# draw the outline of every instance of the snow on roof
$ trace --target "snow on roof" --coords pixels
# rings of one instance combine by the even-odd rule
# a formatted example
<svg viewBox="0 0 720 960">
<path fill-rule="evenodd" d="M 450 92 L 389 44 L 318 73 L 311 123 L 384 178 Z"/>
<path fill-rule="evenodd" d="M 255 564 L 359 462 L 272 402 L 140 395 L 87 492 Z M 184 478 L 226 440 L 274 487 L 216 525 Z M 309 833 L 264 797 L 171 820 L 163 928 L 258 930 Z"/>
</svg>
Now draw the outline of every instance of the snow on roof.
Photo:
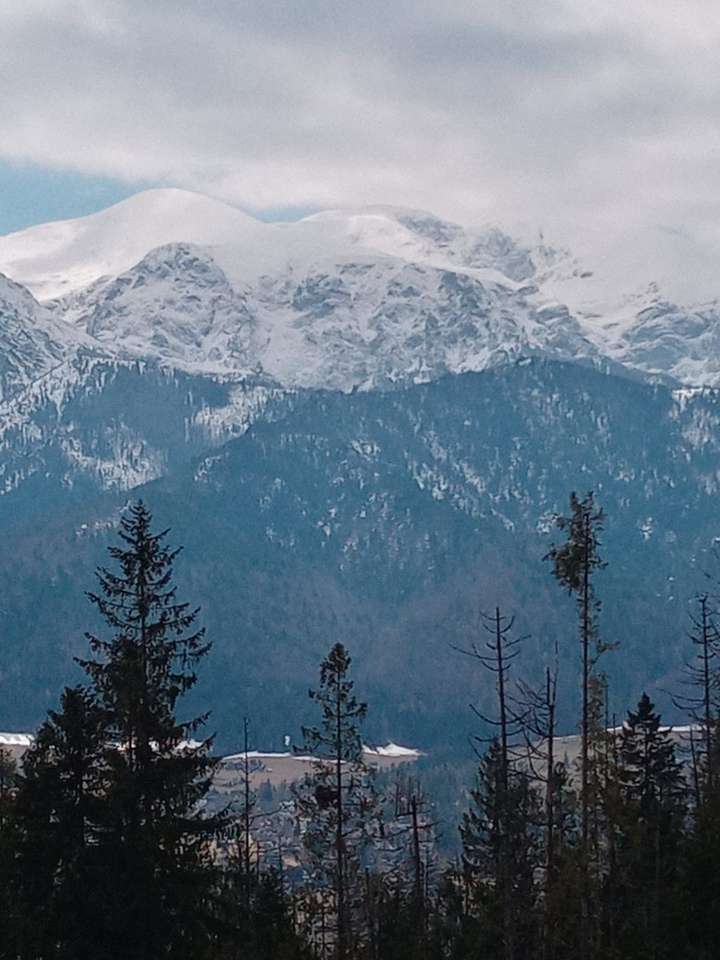
<svg viewBox="0 0 720 960">
<path fill-rule="evenodd" d="M 414 748 L 405 747 L 389 741 L 385 746 L 371 747 L 363 744 L 363 751 L 368 754 L 385 757 L 420 757 L 422 752 Z"/>
<path fill-rule="evenodd" d="M 268 752 L 253 750 L 247 751 L 247 760 L 258 759 L 270 759 L 297 758 L 295 755 L 289 752 Z M 242 761 L 246 758 L 245 751 L 233 754 L 224 756 L 222 760 L 231 762 Z"/>
<path fill-rule="evenodd" d="M 363 751 L 366 755 L 387 758 L 418 758 L 423 755 L 421 750 L 400 745 L 391 741 L 383 746 L 370 746 L 363 743 Z M 246 753 L 248 760 L 265 760 L 292 759 L 301 762 L 309 762 L 315 760 L 313 756 L 297 754 L 290 752 L 279 752 L 250 750 Z M 31 746 L 34 740 L 34 735 L 29 733 L 0 732 L 0 747 L 7 746 L 16 746 L 27 747 Z M 202 742 L 191 739 L 180 743 L 178 749 L 184 748 L 197 749 L 202 746 Z M 244 760 L 245 752 L 239 752 L 222 757 L 225 762 L 240 762 Z"/>
<path fill-rule="evenodd" d="M 5 746 L 19 746 L 30 747 L 34 739 L 34 735 L 26 733 L 9 733 L 0 733 L 0 747 Z"/>
<path fill-rule="evenodd" d="M 363 744 L 363 751 L 366 755 L 389 758 L 417 758 L 423 755 L 421 751 L 414 748 L 405 747 L 389 741 L 386 745 L 374 747 Z M 267 760 L 292 759 L 301 762 L 311 762 L 318 758 L 308 755 L 295 754 L 290 752 L 273 752 L 250 750 L 247 753 L 247 760 Z M 245 761 L 245 752 L 236 753 L 224 756 L 223 761 L 232 763 Z"/>
</svg>

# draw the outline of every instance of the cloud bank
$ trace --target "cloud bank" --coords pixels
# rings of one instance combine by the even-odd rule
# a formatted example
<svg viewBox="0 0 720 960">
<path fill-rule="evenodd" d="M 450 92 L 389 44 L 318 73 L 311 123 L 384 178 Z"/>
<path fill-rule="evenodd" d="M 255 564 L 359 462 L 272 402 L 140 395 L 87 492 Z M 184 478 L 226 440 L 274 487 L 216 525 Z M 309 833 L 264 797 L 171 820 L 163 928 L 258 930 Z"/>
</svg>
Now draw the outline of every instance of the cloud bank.
<svg viewBox="0 0 720 960">
<path fill-rule="evenodd" d="M 0 80 L 4 102 L 0 158 L 133 181 L 168 183 L 209 193 L 253 210 L 386 203 L 423 207 L 464 222 L 493 221 L 542 225 L 568 239 L 632 237 L 635 230 L 649 228 L 675 246 L 720 251 L 720 9 L 714 0 L 600 0 L 590 5 L 571 0 L 382 0 L 244 0 L 6 0 L 0 14 Z"/>
</svg>

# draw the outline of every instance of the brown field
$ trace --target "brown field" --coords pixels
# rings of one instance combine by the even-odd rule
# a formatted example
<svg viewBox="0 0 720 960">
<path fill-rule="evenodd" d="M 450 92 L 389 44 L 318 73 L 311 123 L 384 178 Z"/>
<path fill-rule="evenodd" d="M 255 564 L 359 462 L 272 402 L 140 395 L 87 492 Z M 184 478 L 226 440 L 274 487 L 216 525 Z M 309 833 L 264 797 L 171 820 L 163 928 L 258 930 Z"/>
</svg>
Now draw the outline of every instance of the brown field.
<svg viewBox="0 0 720 960">
<path fill-rule="evenodd" d="M 254 788 L 267 781 L 274 786 L 299 780 L 312 769 L 313 758 L 303 756 L 260 754 L 250 756 L 250 778 Z M 224 759 L 215 777 L 216 785 L 221 788 L 230 786 L 241 777 L 243 766 L 242 754 L 232 760 Z M 395 766 L 416 762 L 421 754 L 412 753 L 390 756 L 373 754 L 365 754 L 366 763 L 379 769 L 389 769 Z"/>
</svg>

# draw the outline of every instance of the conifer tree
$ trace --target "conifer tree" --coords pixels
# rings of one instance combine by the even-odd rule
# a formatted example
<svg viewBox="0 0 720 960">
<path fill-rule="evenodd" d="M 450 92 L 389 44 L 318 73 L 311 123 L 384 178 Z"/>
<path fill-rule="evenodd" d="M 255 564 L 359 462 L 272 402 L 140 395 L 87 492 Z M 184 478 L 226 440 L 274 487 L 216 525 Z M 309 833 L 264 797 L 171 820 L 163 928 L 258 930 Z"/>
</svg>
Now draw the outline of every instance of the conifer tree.
<svg viewBox="0 0 720 960">
<path fill-rule="evenodd" d="M 252 828 L 257 797 L 251 782 L 249 754 L 249 729 L 248 718 L 245 716 L 243 723 L 244 736 L 243 741 L 242 794 L 240 818 L 241 840 L 242 851 L 241 855 L 242 869 L 246 884 L 249 890 L 252 875 L 260 870 L 253 871 L 252 838 Z M 259 868 L 259 850 L 256 856 L 257 865 Z"/>
<path fill-rule="evenodd" d="M 280 873 L 274 867 L 261 872 L 255 891 L 252 905 L 253 925 L 253 933 L 250 951 L 241 947 L 240 957 L 261 960 L 310 960 L 310 951 L 297 935 L 293 927 L 289 902 Z"/>
<path fill-rule="evenodd" d="M 492 616 L 481 613 L 481 623 L 487 636 L 485 644 L 481 646 L 473 639 L 468 649 L 453 648 L 477 661 L 495 680 L 496 710 L 493 716 L 471 705 L 471 709 L 484 724 L 496 730 L 498 734 L 490 740 L 490 750 L 481 761 L 480 778 L 492 795 L 495 821 L 495 828 L 490 842 L 495 846 L 495 872 L 492 879 L 496 910 L 499 914 L 500 940 L 506 960 L 512 960 L 517 955 L 516 942 L 516 889 L 513 880 L 515 869 L 513 845 L 518 826 L 512 806 L 518 798 L 515 794 L 519 785 L 522 789 L 525 772 L 518 769 L 513 748 L 523 728 L 524 718 L 518 716 L 511 703 L 513 699 L 509 689 L 509 674 L 514 661 L 518 657 L 523 637 L 513 636 L 515 617 L 506 617 L 497 606 Z M 463 835 L 465 844 L 471 827 L 466 821 Z M 476 735 L 474 741 L 487 744 L 487 738 Z M 477 806 L 481 794 L 473 797 Z M 476 826 L 483 820 L 481 814 Z M 491 787 L 489 777 L 494 781 Z"/>
<path fill-rule="evenodd" d="M 620 791 L 618 861 L 617 879 L 624 895 L 621 900 L 622 949 L 627 956 L 667 957 L 673 929 L 668 924 L 674 887 L 678 877 L 686 807 L 686 785 L 670 731 L 661 727 L 661 720 L 647 694 L 643 693 L 635 711 L 630 711 L 620 732 L 618 748 Z"/>
<path fill-rule="evenodd" d="M 88 595 L 112 633 L 109 637 L 88 634 L 92 658 L 81 662 L 90 677 L 92 693 L 104 715 L 108 742 L 105 752 L 107 783 L 102 811 L 99 847 L 108 867 L 103 877 L 107 943 L 113 943 L 111 956 L 152 960 L 169 953 L 175 958 L 196 958 L 207 936 L 206 924 L 214 874 L 208 859 L 208 840 L 219 824 L 201 814 L 198 807 L 208 790 L 215 763 L 209 755 L 210 742 L 196 743 L 191 739 L 206 717 L 181 721 L 176 715 L 179 699 L 196 684 L 195 667 L 210 649 L 202 631 L 194 628 L 198 611 L 177 599 L 172 567 L 179 551 L 166 546 L 167 531 L 153 532 L 151 514 L 143 503 L 136 503 L 123 515 L 119 533 L 121 544 L 109 550 L 116 569 L 101 568 L 98 572 L 99 592 Z"/>
<path fill-rule="evenodd" d="M 99 853 L 99 825 L 106 784 L 104 761 L 105 735 L 104 714 L 87 690 L 77 687 L 64 689 L 58 711 L 51 711 L 24 758 L 18 793 L 18 874 L 16 878 L 20 921 L 18 932 L 18 950 L 21 957 L 51 956 L 60 960 L 94 960 L 100 950 L 102 905 L 97 898 L 100 881 L 108 866 Z"/>
<path fill-rule="evenodd" d="M 598 849 L 598 837 L 592 833 L 601 786 L 598 766 L 592 755 L 593 743 L 602 745 L 604 735 L 604 679 L 597 671 L 598 659 L 610 647 L 601 640 L 598 631 L 597 618 L 600 608 L 593 582 L 595 572 L 605 566 L 600 554 L 600 537 L 604 521 L 603 511 L 596 505 L 593 493 L 589 492 L 583 499 L 571 493 L 569 515 L 555 518 L 556 526 L 567 535 L 564 543 L 552 546 L 546 557 L 552 563 L 553 573 L 559 584 L 575 597 L 578 610 L 581 657 L 581 720 L 580 781 L 582 886 L 580 948 L 582 958 L 592 955 L 594 936 L 591 904 L 594 899 L 590 890 L 592 848 Z"/>
<path fill-rule="evenodd" d="M 253 837 L 253 826 L 257 817 L 256 810 L 258 798 L 253 786 L 249 750 L 249 722 L 246 716 L 243 721 L 243 750 L 240 771 L 240 788 L 237 800 L 233 800 L 229 812 L 232 819 L 228 829 L 233 841 L 230 859 L 233 872 L 242 889 L 245 903 L 245 911 L 249 912 L 252 895 L 261 873 L 261 857 L 259 848 Z"/>
<path fill-rule="evenodd" d="M 300 816 L 303 823 L 303 839 L 315 868 L 318 882 L 329 886 L 334 896 L 334 952 L 337 960 L 346 960 L 361 938 L 357 920 L 362 893 L 361 886 L 364 855 L 377 822 L 377 802 L 370 771 L 364 762 L 359 727 L 367 712 L 366 704 L 357 700 L 349 674 L 351 659 L 343 644 L 336 643 L 321 664 L 319 686 L 308 695 L 320 706 L 321 718 L 319 726 L 303 728 L 305 749 L 315 757 L 314 770 L 295 791 Z"/>
<path fill-rule="evenodd" d="M 720 874 L 717 867 L 720 862 L 720 806 L 716 797 L 709 797 L 696 812 L 688 840 L 679 893 L 679 907 L 674 910 L 680 929 L 682 946 L 677 955 L 693 960 L 716 960 L 720 938 Z"/>
<path fill-rule="evenodd" d="M 253 836 L 253 827 L 258 815 L 256 811 L 257 795 L 253 788 L 249 749 L 249 721 L 244 717 L 243 726 L 244 733 L 238 796 L 231 801 L 227 811 L 230 820 L 224 832 L 227 842 L 221 894 L 217 907 L 224 933 L 221 939 L 225 945 L 223 957 L 248 956 L 262 950 L 257 941 L 259 917 L 256 905 L 262 897 L 261 887 L 267 894 L 269 881 L 268 871 L 263 869 L 258 841 Z M 278 902 L 277 922 L 289 922 L 289 916 L 283 915 Z M 279 856 L 280 868 L 276 871 L 278 882 L 282 883 L 282 862 Z"/>
<path fill-rule="evenodd" d="M 213 960 L 308 960 L 312 955 L 308 945 L 294 928 L 290 898 L 286 891 L 279 871 L 274 868 L 261 870 L 254 879 L 253 885 L 248 889 L 241 874 L 237 883 L 237 860 L 225 871 L 224 882 L 216 900 L 217 915 L 212 949 L 209 955 Z"/>
<path fill-rule="evenodd" d="M 545 668 L 544 683 L 536 688 L 522 681 L 518 684 L 520 692 L 519 705 L 523 719 L 523 728 L 529 768 L 534 782 L 542 793 L 542 842 L 543 858 L 541 906 L 542 910 L 541 953 L 544 960 L 553 960 L 558 955 L 559 945 L 563 938 L 560 933 L 562 926 L 561 918 L 567 915 L 573 885 L 572 874 L 576 867 L 574 852 L 576 828 L 576 798 L 570 786 L 568 773 L 564 761 L 558 756 L 557 735 L 557 696 L 559 665 L 558 651 L 556 646 L 554 666 Z"/>
<path fill-rule="evenodd" d="M 13 818 L 15 793 L 17 785 L 17 764 L 11 752 L 3 747 L 0 751 L 0 831 L 6 830 Z"/>
<path fill-rule="evenodd" d="M 688 839 L 682 890 L 682 916 L 685 922 L 683 928 L 688 950 L 695 960 L 708 960 L 716 955 L 720 934 L 720 919 L 717 908 L 720 897 L 720 877 L 716 866 L 720 859 L 720 695 L 720 633 L 716 621 L 716 609 L 708 596 L 704 594 L 697 598 L 699 609 L 691 618 L 693 626 L 690 637 L 697 654 L 687 669 L 687 682 L 694 692 L 676 698 L 676 705 L 688 710 L 692 724 L 689 739 L 694 801 L 691 833 Z"/>
<path fill-rule="evenodd" d="M 539 800 L 526 771 L 516 768 L 506 771 L 500 741 L 495 739 L 480 762 L 476 787 L 471 793 L 472 805 L 464 816 L 461 828 L 464 864 L 473 887 L 473 898 L 480 911 L 480 943 L 476 945 L 479 954 L 491 958 L 514 960 L 532 955 L 537 945 L 535 874 L 542 864 L 539 833 L 540 815 Z"/>
<path fill-rule="evenodd" d="M 379 897 L 381 922 L 392 925 L 393 929 L 385 929 L 385 940 L 395 939 L 399 924 L 406 926 L 406 945 L 415 957 L 426 957 L 436 868 L 435 833 L 438 823 L 433 819 L 430 801 L 417 778 L 407 776 L 400 770 L 396 770 L 391 807 L 387 808 L 381 855 L 384 859 Z"/>
</svg>

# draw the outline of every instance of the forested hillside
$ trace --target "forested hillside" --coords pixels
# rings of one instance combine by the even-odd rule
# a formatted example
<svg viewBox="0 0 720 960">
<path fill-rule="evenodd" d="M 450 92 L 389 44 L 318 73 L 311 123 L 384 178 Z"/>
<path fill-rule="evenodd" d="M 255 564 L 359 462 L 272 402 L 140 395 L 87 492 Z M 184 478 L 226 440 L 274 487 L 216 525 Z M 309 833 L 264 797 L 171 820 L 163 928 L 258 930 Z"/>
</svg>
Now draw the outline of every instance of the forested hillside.
<svg viewBox="0 0 720 960">
<path fill-rule="evenodd" d="M 715 570 L 713 544 L 720 531 L 715 509 L 720 468 L 720 401 L 714 391 L 678 392 L 574 365 L 530 361 L 478 374 L 467 374 L 394 391 L 277 393 L 262 401 L 265 413 L 242 435 L 202 453 L 203 433 L 186 434 L 182 412 L 197 389 L 179 378 L 142 376 L 140 393 L 132 371 L 119 371 L 109 382 L 116 395 L 109 409 L 134 398 L 138 417 L 167 449 L 165 476 L 132 492 L 153 502 L 157 517 L 188 549 L 177 559 L 180 581 L 202 600 L 204 621 L 215 644 L 205 695 L 224 746 L 237 747 L 241 714 L 252 714 L 272 747 L 302 718 L 312 665 L 332 641 L 343 639 L 357 654 L 359 675 L 372 706 L 371 735 L 427 747 L 449 738 L 462 750 L 468 702 L 488 694 L 483 680 L 462 669 L 450 649 L 476 633 L 479 613 L 499 603 L 517 616 L 532 667 L 542 664 L 557 640 L 561 649 L 564 722 L 570 725 L 577 687 L 572 667 L 571 605 L 555 592 L 544 556 L 551 540 L 552 515 L 564 508 L 570 491 L 595 490 L 608 515 L 603 547 L 609 566 L 599 574 L 603 634 L 621 644 L 608 661 L 617 710 L 645 684 L 668 710 L 673 710 L 663 691 L 674 682 L 685 658 L 688 603 Z M 38 451 L 38 471 L 1 500 L 4 535 L 2 624 L 5 646 L 0 713 L 4 726 L 31 726 L 39 719 L 58 685 L 75 675 L 71 656 L 82 650 L 89 617 L 81 594 L 115 529 L 126 492 L 95 488 L 67 469 L 51 439 Z M 73 399 L 63 415 L 78 437 L 99 450 L 105 428 L 98 397 Z M 152 443 L 139 440 L 138 457 Z M 85 422 L 84 405 L 97 416 Z"/>
</svg>

